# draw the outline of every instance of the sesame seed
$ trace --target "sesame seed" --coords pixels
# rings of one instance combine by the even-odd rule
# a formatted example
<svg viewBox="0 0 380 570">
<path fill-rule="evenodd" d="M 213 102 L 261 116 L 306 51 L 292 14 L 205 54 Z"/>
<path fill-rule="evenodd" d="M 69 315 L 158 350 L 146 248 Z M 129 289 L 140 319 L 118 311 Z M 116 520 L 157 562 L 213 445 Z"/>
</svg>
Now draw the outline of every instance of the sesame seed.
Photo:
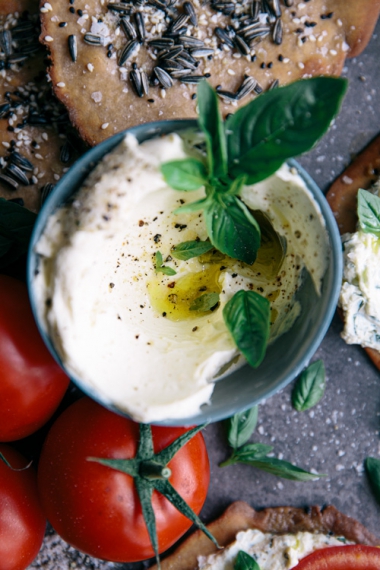
<svg viewBox="0 0 380 570">
<path fill-rule="evenodd" d="M 64 82 L 60 82 L 55 85 L 58 87 L 62 87 L 60 88 L 65 87 L 65 83 Z"/>
<path fill-rule="evenodd" d="M 108 128 L 109 124 L 110 123 L 104 123 L 101 125 L 101 129 L 104 130 Z"/>
<path fill-rule="evenodd" d="M 88 62 L 87 67 L 88 71 L 93 72 L 94 68 L 93 64 L 89 63 Z"/>
<path fill-rule="evenodd" d="M 52 37 L 48 35 L 46 36 L 45 36 L 44 40 L 47 42 L 52 42 L 54 41 L 53 37 Z"/>
<path fill-rule="evenodd" d="M 299 69 L 304 69 L 305 66 L 303 62 L 298 62 L 298 65 Z"/>
</svg>

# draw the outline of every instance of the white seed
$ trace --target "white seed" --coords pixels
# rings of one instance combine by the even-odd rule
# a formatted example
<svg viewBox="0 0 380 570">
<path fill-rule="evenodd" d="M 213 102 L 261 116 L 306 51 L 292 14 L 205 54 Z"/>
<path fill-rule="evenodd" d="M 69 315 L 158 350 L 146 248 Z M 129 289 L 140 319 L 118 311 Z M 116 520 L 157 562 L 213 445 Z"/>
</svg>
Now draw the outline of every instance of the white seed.
<svg viewBox="0 0 380 570">
<path fill-rule="evenodd" d="M 63 88 L 64 86 L 65 88 L 65 83 L 63 82 L 59 82 L 58 84 L 57 82 L 57 87 Z"/>
<path fill-rule="evenodd" d="M 101 129 L 105 130 L 106 129 L 108 128 L 109 124 L 110 123 L 104 123 L 101 125 Z"/>
<path fill-rule="evenodd" d="M 48 35 L 49 36 L 45 36 L 45 38 L 44 38 L 46 42 L 53 42 L 54 40 L 54 38 Z"/>
</svg>

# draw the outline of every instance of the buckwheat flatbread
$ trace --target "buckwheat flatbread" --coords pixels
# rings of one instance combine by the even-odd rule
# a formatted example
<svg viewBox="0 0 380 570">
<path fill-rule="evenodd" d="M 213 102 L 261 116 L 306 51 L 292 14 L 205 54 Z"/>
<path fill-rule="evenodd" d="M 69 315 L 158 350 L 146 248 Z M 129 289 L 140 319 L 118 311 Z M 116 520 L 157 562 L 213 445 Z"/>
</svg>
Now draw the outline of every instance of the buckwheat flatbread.
<svg viewBox="0 0 380 570">
<path fill-rule="evenodd" d="M 92 145 L 127 127 L 150 121 L 196 116 L 196 83 L 202 77 L 206 77 L 214 87 L 218 86 L 223 114 L 227 114 L 268 88 L 315 75 L 340 75 L 346 56 L 356 55 L 365 47 L 373 31 L 380 9 L 380 0 L 314 0 L 305 2 L 300 0 L 233 0 L 227 2 L 192 0 L 148 0 L 140 2 L 106 0 L 75 0 L 75 4 L 54 0 L 42 4 L 42 25 L 41 40 L 50 51 L 51 65 L 49 71 L 56 95 L 66 105 L 73 123 L 87 142 Z"/>
<path fill-rule="evenodd" d="M 322 510 L 317 505 L 306 509 L 287 507 L 268 508 L 257 512 L 245 502 L 236 502 L 231 504 L 220 517 L 208 525 L 208 528 L 221 546 L 226 546 L 235 540 L 236 534 L 241 530 L 254 529 L 275 534 L 294 533 L 302 531 L 318 533 L 332 533 L 337 536 L 343 536 L 348 540 L 359 544 L 378 545 L 380 540 L 373 535 L 359 522 L 341 513 L 334 506 L 328 506 Z M 217 551 L 215 546 L 201 531 L 197 530 L 178 547 L 174 553 L 161 561 L 161 570 L 196 570 L 198 555 L 206 556 Z M 157 570 L 157 566 L 153 566 L 151 570 Z"/>
<path fill-rule="evenodd" d="M 378 136 L 359 154 L 349 166 L 332 184 L 326 196 L 331 208 L 333 211 L 337 221 L 340 233 L 355 232 L 357 220 L 357 192 L 359 188 L 368 189 L 376 180 L 380 174 L 380 136 Z M 380 352 L 366 346 L 365 351 L 374 363 L 376 367 L 380 370 Z"/>
<path fill-rule="evenodd" d="M 68 139 L 70 125 L 66 109 L 54 96 L 46 75 L 46 50 L 38 43 L 39 21 L 38 2 L 30 0 L 13 0 L 0 3 L 0 193 L 0 197 L 17 201 L 33 211 L 38 211 L 41 203 L 41 191 L 46 192 L 62 175 L 78 154 L 77 149 L 76 136 L 73 132 Z"/>
</svg>

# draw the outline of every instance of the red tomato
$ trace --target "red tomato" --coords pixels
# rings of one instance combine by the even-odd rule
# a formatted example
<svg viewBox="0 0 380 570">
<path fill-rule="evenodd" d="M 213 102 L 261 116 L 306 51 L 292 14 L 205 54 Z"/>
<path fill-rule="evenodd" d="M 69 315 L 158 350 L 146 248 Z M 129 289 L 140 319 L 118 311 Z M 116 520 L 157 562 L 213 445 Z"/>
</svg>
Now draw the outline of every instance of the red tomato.
<svg viewBox="0 0 380 570">
<path fill-rule="evenodd" d="M 135 457 L 139 438 L 139 424 L 107 410 L 88 398 L 83 398 L 64 411 L 53 425 L 45 442 L 40 459 L 38 474 L 39 491 L 46 516 L 55 529 L 68 543 L 90 555 L 117 562 L 132 562 L 149 558 L 154 554 L 144 520 L 133 478 L 129 475 L 87 460 L 88 457 L 115 459 L 129 459 Z M 172 472 L 170 479 L 171 484 L 196 513 L 200 512 L 206 497 L 209 481 L 209 461 L 203 437 L 199 432 L 174 457 L 168 465 Z M 164 551 L 177 541 L 192 524 L 165 498 L 157 492 L 153 491 L 152 503 L 156 518 L 159 552 Z M 153 426 L 152 431 L 155 452 L 161 451 L 187 430 L 183 428 L 173 428 Z"/>
<path fill-rule="evenodd" d="M 0 570 L 24 570 L 34 560 L 40 549 L 44 536 L 46 521 L 38 497 L 36 474 L 32 467 L 19 471 L 14 471 L 0 459 Z M 27 460 L 9 446 L 0 444 L 0 451 L 14 469 L 22 469 L 28 464 Z"/>
<path fill-rule="evenodd" d="M 297 570 L 380 570 L 380 549 L 372 546 L 356 545 L 346 545 L 326 548 L 316 551 L 302 559 L 296 567 Z"/>
<path fill-rule="evenodd" d="M 13 441 L 27 436 L 39 429 L 52 415 L 61 401 L 69 383 L 68 377 L 57 364 L 49 353 L 42 340 L 34 320 L 30 306 L 26 287 L 23 283 L 5 275 L 0 275 L 0 296 L 1 300 L 0 323 L 0 441 Z"/>
</svg>

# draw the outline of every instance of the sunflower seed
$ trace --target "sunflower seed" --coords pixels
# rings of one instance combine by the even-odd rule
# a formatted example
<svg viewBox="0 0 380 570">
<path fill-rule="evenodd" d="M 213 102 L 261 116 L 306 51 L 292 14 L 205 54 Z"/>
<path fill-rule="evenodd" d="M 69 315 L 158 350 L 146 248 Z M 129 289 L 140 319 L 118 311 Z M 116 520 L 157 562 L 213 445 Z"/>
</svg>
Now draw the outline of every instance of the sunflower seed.
<svg viewBox="0 0 380 570">
<path fill-rule="evenodd" d="M 141 12 L 136 12 L 134 15 L 135 22 L 137 31 L 137 35 L 141 43 L 143 43 L 145 39 L 146 32 L 145 29 L 145 25 L 143 16 Z"/>
<path fill-rule="evenodd" d="M 203 57 L 207 57 L 214 54 L 214 50 L 210 48 L 197 48 L 199 49 L 194 49 L 190 50 L 190 53 L 193 57 L 198 58 Z"/>
<path fill-rule="evenodd" d="M 104 40 L 102 36 L 96 34 L 88 33 L 90 32 L 86 33 L 85 34 L 83 38 L 86 43 L 90 45 L 99 46 L 103 46 L 104 44 Z"/>
<path fill-rule="evenodd" d="M 218 96 L 219 96 L 224 99 L 232 101 L 236 101 L 237 99 L 237 95 L 234 93 L 227 91 L 221 90 L 217 90 L 216 92 Z"/>
<path fill-rule="evenodd" d="M 242 55 L 249 55 L 250 51 L 250 49 L 249 47 L 244 40 L 240 35 L 236 34 L 235 38 L 234 39 L 234 43 Z"/>
<path fill-rule="evenodd" d="M 131 40 L 123 49 L 120 55 L 118 62 L 118 64 L 120 67 L 134 54 L 138 47 L 139 43 L 137 39 L 133 40 Z"/>
<path fill-rule="evenodd" d="M 165 13 L 168 7 L 168 6 L 165 2 L 158 0 L 150 0 L 146 3 L 149 5 L 151 5 L 158 9 L 164 11 Z"/>
<path fill-rule="evenodd" d="M 188 20 L 190 15 L 186 14 L 182 14 L 176 18 L 172 23 L 169 28 L 170 32 L 173 34 L 178 33 L 179 31 L 182 27 Z"/>
<path fill-rule="evenodd" d="M 108 3 L 107 6 L 108 10 L 113 11 L 118 13 L 129 14 L 131 13 L 132 8 L 123 3 Z"/>
<path fill-rule="evenodd" d="M 202 75 L 185 75 L 180 78 L 180 81 L 184 83 L 191 84 L 197 84 L 205 77 Z"/>
<path fill-rule="evenodd" d="M 171 60 L 160 61 L 160 68 L 163 69 L 168 72 L 179 71 L 181 71 L 185 68 L 181 64 L 175 61 Z"/>
<path fill-rule="evenodd" d="M 205 46 L 203 45 L 205 45 L 203 41 L 197 38 L 190 36 L 181 35 L 178 37 L 178 41 L 186 48 L 200 48 Z"/>
<path fill-rule="evenodd" d="M 257 94 L 261 94 L 263 92 L 263 88 L 258 84 L 260 83 L 257 83 L 254 88 L 255 93 Z"/>
<path fill-rule="evenodd" d="M 270 32 L 269 29 L 261 29 L 245 35 L 244 38 L 246 42 L 247 42 L 251 45 L 252 42 L 256 43 L 258 41 L 268 36 Z"/>
<path fill-rule="evenodd" d="M 29 55 L 35 53 L 41 49 L 41 44 L 37 43 L 33 43 L 35 44 L 24 45 L 26 46 L 20 46 L 19 50 L 22 54 Z"/>
<path fill-rule="evenodd" d="M 168 73 L 163 69 L 157 66 L 154 69 L 154 73 L 164 89 L 168 89 L 168 88 L 172 87 L 173 83 L 172 79 Z"/>
<path fill-rule="evenodd" d="M 178 55 L 182 53 L 184 49 L 183 46 L 173 46 L 173 47 L 167 50 L 165 50 L 157 54 L 157 57 L 162 60 L 173 59 L 175 59 Z"/>
<path fill-rule="evenodd" d="M 258 17 L 261 10 L 261 0 L 252 0 L 251 7 L 251 15 L 254 20 L 256 20 Z"/>
<path fill-rule="evenodd" d="M 19 22 L 16 26 L 12 28 L 12 34 L 13 36 L 19 32 L 36 31 L 36 27 L 34 23 L 28 20 L 23 22 Z"/>
<path fill-rule="evenodd" d="M 170 73 L 171 77 L 176 78 L 180 78 L 191 74 L 193 70 L 189 68 L 184 68 L 181 70 L 171 71 Z"/>
<path fill-rule="evenodd" d="M 69 51 L 71 58 L 73 62 L 76 62 L 77 58 L 77 39 L 75 35 L 69 35 L 68 38 L 68 43 Z"/>
<path fill-rule="evenodd" d="M 54 185 L 51 183 L 46 183 L 41 189 L 41 194 L 40 199 L 41 205 L 43 204 L 54 188 Z"/>
<path fill-rule="evenodd" d="M 269 88 L 269 90 L 271 90 L 276 89 L 279 85 L 279 80 L 277 79 L 275 79 L 271 84 Z"/>
<path fill-rule="evenodd" d="M 137 70 L 132 70 L 130 73 L 130 79 L 136 93 L 140 98 L 144 96 L 144 90 L 143 86 L 140 72 Z"/>
<path fill-rule="evenodd" d="M 9 56 L 7 61 L 11 64 L 19 63 L 24 61 L 28 58 L 28 54 L 22 53 L 17 53 Z"/>
<path fill-rule="evenodd" d="M 237 91 L 236 94 L 237 99 L 239 100 L 243 98 L 249 94 L 254 90 L 257 83 L 257 82 L 254 78 L 250 77 L 246 77 L 241 85 Z"/>
<path fill-rule="evenodd" d="M 216 27 L 214 31 L 216 35 L 220 40 L 232 49 L 234 48 L 234 43 L 228 34 L 223 28 L 217 27 Z"/>
<path fill-rule="evenodd" d="M 19 185 L 17 181 L 13 178 L 3 173 L 0 173 L 0 181 L 7 183 L 10 186 L 15 190 L 17 189 Z"/>
<path fill-rule="evenodd" d="M 153 48 L 162 49 L 166 49 L 172 47 L 174 44 L 174 39 L 170 38 L 156 38 L 158 39 L 150 40 L 148 43 L 149 46 Z"/>
<path fill-rule="evenodd" d="M 279 0 L 269 0 L 269 4 L 271 9 L 273 13 L 276 17 L 277 18 L 281 17 L 282 12 L 281 9 Z"/>
<path fill-rule="evenodd" d="M 34 167 L 30 161 L 15 151 L 14 151 L 10 154 L 9 158 L 10 162 L 16 165 L 25 171 L 33 171 Z"/>
<path fill-rule="evenodd" d="M 9 103 L 4 103 L 0 105 L 0 118 L 4 117 L 5 114 L 10 110 L 11 106 Z"/>
<path fill-rule="evenodd" d="M 141 78 L 141 82 L 144 93 L 147 95 L 149 94 L 149 84 L 148 77 L 145 71 L 141 71 L 140 74 Z"/>
<path fill-rule="evenodd" d="M 269 26 L 262 25 L 264 24 L 259 21 L 255 22 L 245 22 L 243 26 L 238 29 L 239 34 L 244 35 L 248 34 L 248 33 L 262 29 L 267 29 L 269 32 L 270 28 Z"/>
<path fill-rule="evenodd" d="M 29 184 L 29 181 L 23 170 L 20 169 L 17 165 L 13 163 L 9 163 L 6 168 L 5 171 L 6 175 L 10 174 L 9 175 L 14 178 L 19 182 L 26 186 L 30 185 Z"/>
<path fill-rule="evenodd" d="M 63 164 L 64 164 L 68 163 L 72 157 L 71 146 L 67 140 L 66 140 L 62 147 L 61 146 L 60 159 Z"/>
<path fill-rule="evenodd" d="M 294 0 L 284 0 L 284 3 L 286 7 L 292 7 L 294 3 Z"/>
<path fill-rule="evenodd" d="M 274 43 L 277 45 L 281 45 L 283 36 L 282 20 L 279 17 L 276 21 L 273 31 L 272 35 Z"/>
<path fill-rule="evenodd" d="M 120 26 L 124 33 L 127 38 L 128 39 L 132 40 L 137 38 L 137 33 L 134 27 L 130 21 L 130 20 L 125 17 L 122 17 L 120 21 Z"/>
<path fill-rule="evenodd" d="M 194 7 L 193 6 L 191 2 L 188 1 L 183 4 L 183 7 L 186 13 L 189 15 L 190 21 L 193 26 L 197 26 L 197 18 Z"/>
<path fill-rule="evenodd" d="M 184 67 L 190 70 L 195 70 L 197 67 L 196 63 L 197 63 L 195 59 L 195 63 L 192 63 L 187 57 L 185 58 L 182 54 L 176 58 L 176 61 Z"/>
<path fill-rule="evenodd" d="M 13 51 L 12 42 L 12 35 L 10 30 L 2 30 L 0 33 L 0 45 L 2 48 L 2 50 L 5 54 L 7 56 L 11 55 Z"/>
<path fill-rule="evenodd" d="M 230 2 L 213 2 L 211 6 L 215 11 L 221 12 L 225 15 L 229 15 L 233 13 L 234 12 L 236 7 L 234 3 Z"/>
</svg>

